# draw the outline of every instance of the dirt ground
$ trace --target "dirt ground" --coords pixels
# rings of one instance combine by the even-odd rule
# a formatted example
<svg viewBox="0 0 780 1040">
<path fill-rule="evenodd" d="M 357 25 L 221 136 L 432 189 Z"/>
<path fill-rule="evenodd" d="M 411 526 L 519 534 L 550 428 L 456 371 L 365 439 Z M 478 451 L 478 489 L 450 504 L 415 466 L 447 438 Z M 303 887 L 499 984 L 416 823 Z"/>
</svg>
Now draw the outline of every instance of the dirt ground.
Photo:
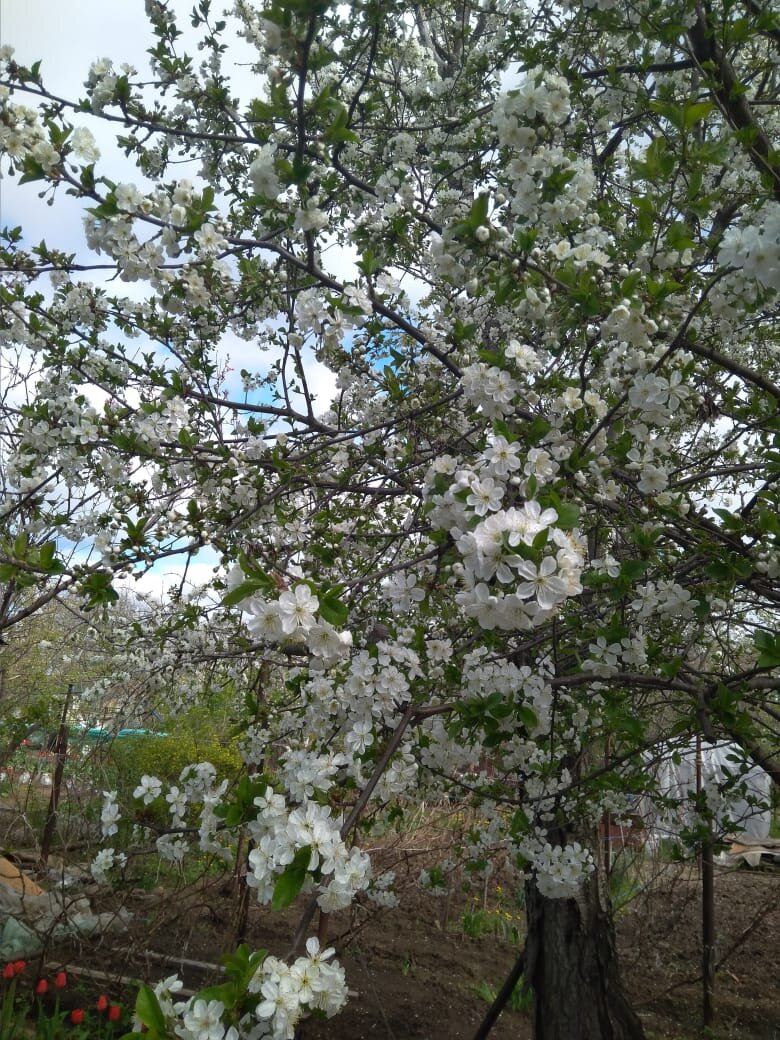
<svg viewBox="0 0 780 1040">
<path fill-rule="evenodd" d="M 463 820 L 457 812 L 454 817 L 378 839 L 370 850 L 376 871 L 393 870 L 400 907 L 385 911 L 367 902 L 328 919 L 327 936 L 345 969 L 351 997 L 343 1012 L 328 1022 L 308 1021 L 299 1029 L 302 1040 L 471 1040 L 523 945 L 525 924 L 522 902 L 499 867 L 489 883 L 469 883 L 466 873 L 456 868 L 450 878 L 449 895 L 434 898 L 417 884 L 421 871 L 454 854 Z M 626 849 L 617 859 L 611 883 L 623 977 L 627 992 L 645 1027 L 648 1040 L 780 1040 L 780 868 L 716 870 L 717 970 L 715 984 L 716 1021 L 710 1035 L 701 1027 L 701 885 L 695 865 L 659 861 Z M 65 860 L 71 868 L 81 857 L 85 884 L 74 886 L 73 893 L 90 895 L 94 910 L 126 909 L 132 916 L 128 932 L 49 950 L 40 973 L 65 966 L 79 978 L 82 990 L 102 991 L 126 1004 L 133 1001 L 137 980 L 155 981 L 178 971 L 190 991 L 219 980 L 219 957 L 241 939 L 282 957 L 288 953 L 306 898 L 279 914 L 258 906 L 250 895 L 242 921 L 242 886 L 227 875 L 198 878 L 154 877 L 156 857 L 131 859 L 123 885 L 111 893 L 88 884 L 89 843 L 75 839 Z M 495 1040 L 533 1040 L 529 1011 L 505 1009 L 490 1035 Z M 4 833 L 6 849 L 17 847 L 28 833 Z M 316 931 L 317 917 L 307 934 Z"/>
<path fill-rule="evenodd" d="M 459 883 L 448 898 L 433 899 L 416 884 L 421 864 L 430 856 L 418 841 L 414 849 L 392 850 L 401 907 L 394 910 L 358 909 L 329 918 L 328 942 L 336 946 L 352 995 L 346 1010 L 328 1022 L 307 1021 L 300 1030 L 301 1040 L 470 1040 L 489 1007 L 485 990 L 499 987 L 523 944 L 523 912 L 499 878 L 478 890 L 463 891 Z M 645 864 L 638 870 L 632 869 L 614 885 L 616 899 L 626 902 L 617 915 L 618 940 L 626 989 L 645 1026 L 648 1040 L 693 1040 L 709 1034 L 716 1040 L 780 1040 L 780 870 L 719 870 L 716 879 L 717 946 L 716 1021 L 712 1035 L 701 1031 L 701 888 L 695 866 Z M 168 887 L 147 893 L 135 888 L 123 893 L 123 902 L 135 915 L 128 936 L 84 944 L 75 957 L 86 979 L 91 967 L 117 979 L 117 995 L 128 998 L 129 978 L 159 979 L 179 969 L 188 987 L 196 988 L 216 978 L 207 966 L 234 942 L 239 904 L 233 882 L 225 878 L 195 883 L 173 892 Z M 249 903 L 245 937 L 253 948 L 263 947 L 280 956 L 287 952 L 302 908 L 300 903 L 279 914 Z M 497 1040 L 532 1040 L 529 1012 L 506 1009 L 490 1034 Z M 74 959 L 74 953 L 58 952 L 59 957 Z"/>
<path fill-rule="evenodd" d="M 704 1036 L 701 1026 L 701 884 L 695 868 L 670 867 L 653 881 L 652 887 L 627 906 L 618 919 L 618 936 L 624 982 L 650 1037 L 680 1040 Z M 776 1040 L 780 1037 L 780 869 L 741 869 L 715 872 L 716 960 L 714 1037 L 725 1040 Z"/>
</svg>

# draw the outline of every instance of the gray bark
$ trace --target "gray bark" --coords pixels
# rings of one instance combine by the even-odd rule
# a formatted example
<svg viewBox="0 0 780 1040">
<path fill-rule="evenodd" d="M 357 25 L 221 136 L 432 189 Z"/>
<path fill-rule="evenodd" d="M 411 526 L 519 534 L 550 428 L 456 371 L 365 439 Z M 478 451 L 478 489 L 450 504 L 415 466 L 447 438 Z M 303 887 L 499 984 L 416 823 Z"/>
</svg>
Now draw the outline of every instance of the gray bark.
<svg viewBox="0 0 780 1040">
<path fill-rule="evenodd" d="M 525 980 L 534 992 L 534 1040 L 644 1040 L 643 1026 L 624 994 L 619 978 L 614 930 L 608 901 L 597 876 L 593 876 L 584 886 L 578 899 L 550 899 L 541 895 L 532 880 L 526 886 L 528 931 Z"/>
</svg>

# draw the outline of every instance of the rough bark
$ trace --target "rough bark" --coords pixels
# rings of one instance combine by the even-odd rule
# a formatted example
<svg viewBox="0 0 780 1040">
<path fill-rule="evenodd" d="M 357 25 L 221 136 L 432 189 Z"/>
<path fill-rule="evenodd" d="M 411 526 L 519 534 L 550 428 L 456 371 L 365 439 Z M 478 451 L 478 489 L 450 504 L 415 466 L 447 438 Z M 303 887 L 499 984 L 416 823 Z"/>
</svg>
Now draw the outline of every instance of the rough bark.
<svg viewBox="0 0 780 1040">
<path fill-rule="evenodd" d="M 643 1026 L 624 995 L 619 978 L 614 930 L 606 894 L 600 890 L 600 879 L 594 876 L 584 887 L 579 899 L 552 899 L 543 897 L 531 880 L 526 886 L 528 931 L 525 980 L 534 992 L 534 1040 L 644 1040 Z"/>
</svg>

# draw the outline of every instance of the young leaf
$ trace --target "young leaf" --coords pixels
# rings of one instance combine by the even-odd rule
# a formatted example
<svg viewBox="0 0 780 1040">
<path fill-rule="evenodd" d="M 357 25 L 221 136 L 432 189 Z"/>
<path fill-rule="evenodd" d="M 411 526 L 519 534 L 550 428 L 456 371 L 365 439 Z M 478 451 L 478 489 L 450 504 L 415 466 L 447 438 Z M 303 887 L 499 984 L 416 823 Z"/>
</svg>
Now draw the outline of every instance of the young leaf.
<svg viewBox="0 0 780 1040">
<path fill-rule="evenodd" d="M 289 906 L 295 899 L 303 886 L 306 877 L 311 856 L 311 846 L 307 845 L 299 849 L 296 853 L 293 860 L 278 878 L 275 884 L 272 900 L 272 909 L 279 910 Z"/>
<path fill-rule="evenodd" d="M 166 1021 L 158 999 L 152 988 L 142 983 L 136 1001 L 136 1013 L 140 1021 L 151 1031 L 164 1034 L 166 1030 Z"/>
</svg>

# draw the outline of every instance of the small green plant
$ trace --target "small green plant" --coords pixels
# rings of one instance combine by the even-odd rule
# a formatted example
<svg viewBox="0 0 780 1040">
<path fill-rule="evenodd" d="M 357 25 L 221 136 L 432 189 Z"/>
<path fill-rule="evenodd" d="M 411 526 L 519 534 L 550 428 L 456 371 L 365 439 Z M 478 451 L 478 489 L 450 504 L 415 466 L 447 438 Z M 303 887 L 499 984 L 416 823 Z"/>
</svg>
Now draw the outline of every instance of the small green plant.
<svg viewBox="0 0 780 1040">
<path fill-rule="evenodd" d="M 518 906 L 506 906 L 502 886 L 496 886 L 495 893 L 498 900 L 497 906 L 489 907 L 481 904 L 478 896 L 474 896 L 471 905 L 464 910 L 461 920 L 461 925 L 464 935 L 478 939 L 486 935 L 494 936 L 510 944 L 519 946 L 525 933 L 525 920 L 517 899 Z"/>
<path fill-rule="evenodd" d="M 524 991 L 524 978 L 521 976 L 511 994 L 507 1005 L 511 1011 L 524 1012 L 530 1011 L 533 1005 L 533 994 L 530 988 Z M 496 987 L 483 979 L 479 984 L 472 987 L 474 993 L 487 1003 L 491 1004 L 495 1001 L 498 991 Z"/>
<path fill-rule="evenodd" d="M 619 914 L 627 905 L 641 894 L 645 887 L 641 877 L 640 868 L 641 861 L 639 855 L 627 855 L 625 851 L 615 859 L 609 878 L 609 888 L 610 898 L 614 912 Z"/>
<path fill-rule="evenodd" d="M 0 1007 L 0 1040 L 13 1040 L 21 1035 L 21 1030 L 27 1014 L 27 1009 L 24 1005 L 21 995 L 17 994 L 17 989 L 19 977 L 26 969 L 26 962 L 19 960 L 5 964 L 2 973 L 2 1003 Z"/>
</svg>

